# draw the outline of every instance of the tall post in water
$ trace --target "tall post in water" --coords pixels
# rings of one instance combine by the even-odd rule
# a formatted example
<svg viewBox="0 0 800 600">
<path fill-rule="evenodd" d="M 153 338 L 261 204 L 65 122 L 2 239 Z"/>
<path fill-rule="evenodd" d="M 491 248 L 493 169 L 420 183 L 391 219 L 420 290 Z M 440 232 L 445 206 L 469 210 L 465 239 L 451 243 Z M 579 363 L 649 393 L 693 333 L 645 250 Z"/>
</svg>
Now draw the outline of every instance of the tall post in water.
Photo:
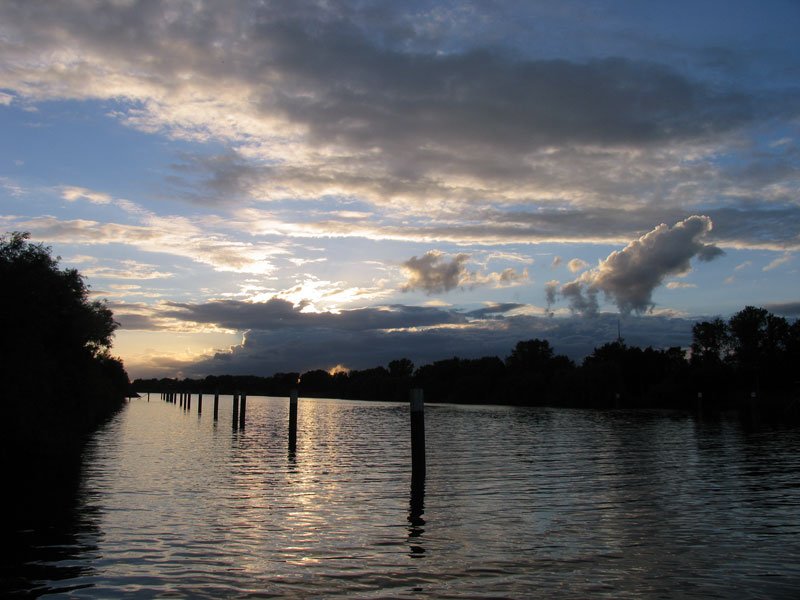
<svg viewBox="0 0 800 600">
<path fill-rule="evenodd" d="M 293 388 L 290 392 L 289 413 L 289 452 L 293 454 L 296 450 L 297 426 L 298 398 L 298 390 Z"/>
<path fill-rule="evenodd" d="M 420 480 L 425 478 L 426 470 L 425 441 L 424 410 L 424 397 L 423 390 L 418 388 L 410 389 L 410 410 L 411 432 L 412 458 L 412 480 L 416 479 Z"/>
<path fill-rule="evenodd" d="M 198 392 L 198 414 L 199 416 L 202 412 L 202 404 L 203 396 L 202 392 Z"/>
<path fill-rule="evenodd" d="M 238 425 L 239 403 L 239 397 L 238 393 L 233 393 L 232 417 L 232 425 L 235 430 Z"/>
<path fill-rule="evenodd" d="M 187 411 L 191 409 L 191 392 L 187 392 L 186 407 L 186 409 Z"/>
<path fill-rule="evenodd" d="M 214 397 L 213 412 L 213 417 L 214 421 L 218 420 L 218 416 L 219 396 L 219 390 L 216 390 L 215 393 Z"/>
<path fill-rule="evenodd" d="M 246 413 L 246 401 L 247 399 L 246 394 L 242 393 L 240 397 L 239 425 L 239 429 L 243 429 L 245 425 Z"/>
</svg>

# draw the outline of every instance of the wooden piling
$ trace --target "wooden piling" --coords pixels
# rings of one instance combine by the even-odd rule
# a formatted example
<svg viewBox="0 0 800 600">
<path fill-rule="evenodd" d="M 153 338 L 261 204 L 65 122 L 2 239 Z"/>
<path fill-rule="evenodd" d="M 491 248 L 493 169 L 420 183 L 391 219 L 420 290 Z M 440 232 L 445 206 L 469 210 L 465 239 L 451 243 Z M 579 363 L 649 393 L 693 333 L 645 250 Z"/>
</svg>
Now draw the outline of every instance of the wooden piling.
<svg viewBox="0 0 800 600">
<path fill-rule="evenodd" d="M 186 410 L 190 410 L 191 408 L 191 392 L 187 392 L 186 397 L 186 407 L 185 405 Z"/>
<path fill-rule="evenodd" d="M 233 428 L 237 428 L 238 424 L 239 406 L 239 396 L 237 392 L 233 395 L 232 418 L 232 424 Z"/>
<path fill-rule="evenodd" d="M 239 428 L 243 429 L 245 425 L 246 413 L 246 401 L 247 399 L 246 394 L 242 393 L 240 397 L 239 423 Z"/>
<path fill-rule="evenodd" d="M 297 426 L 298 400 L 298 390 L 293 388 L 290 392 L 289 413 L 289 451 L 293 454 L 296 450 Z"/>
<path fill-rule="evenodd" d="M 213 412 L 213 418 L 215 421 L 218 420 L 218 416 L 219 396 L 219 391 L 217 390 L 216 389 L 214 397 Z"/>
<path fill-rule="evenodd" d="M 422 389 L 415 388 L 410 390 L 410 410 L 411 432 L 412 458 L 412 479 L 421 479 L 425 477 L 426 471 L 425 440 L 424 413 L 424 395 Z"/>
<path fill-rule="evenodd" d="M 198 392 L 198 415 L 202 414 L 202 404 L 203 396 L 202 392 Z"/>
</svg>

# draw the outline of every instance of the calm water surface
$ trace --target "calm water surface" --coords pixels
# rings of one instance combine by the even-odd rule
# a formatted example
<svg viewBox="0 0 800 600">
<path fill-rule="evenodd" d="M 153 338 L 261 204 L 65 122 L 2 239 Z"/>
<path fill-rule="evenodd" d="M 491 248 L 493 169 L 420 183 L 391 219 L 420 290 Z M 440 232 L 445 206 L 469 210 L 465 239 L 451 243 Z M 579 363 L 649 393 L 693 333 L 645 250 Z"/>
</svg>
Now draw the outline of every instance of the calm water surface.
<svg viewBox="0 0 800 600">
<path fill-rule="evenodd" d="M 209 397 L 200 416 L 194 398 L 191 412 L 156 399 L 133 402 L 95 437 L 86 454 L 83 476 L 68 517 L 46 529 L 19 527 L 21 589 L 79 597 L 438 597 L 654 597 L 800 598 L 800 430 L 788 428 L 745 428 L 736 420 L 703 421 L 681 414 L 430 405 L 426 406 L 427 476 L 423 486 L 411 482 L 408 406 L 392 404 L 300 399 L 297 452 L 287 451 L 288 400 L 250 396 L 245 430 L 231 428 L 231 397 L 221 399 L 219 422 L 213 422 Z"/>
</svg>

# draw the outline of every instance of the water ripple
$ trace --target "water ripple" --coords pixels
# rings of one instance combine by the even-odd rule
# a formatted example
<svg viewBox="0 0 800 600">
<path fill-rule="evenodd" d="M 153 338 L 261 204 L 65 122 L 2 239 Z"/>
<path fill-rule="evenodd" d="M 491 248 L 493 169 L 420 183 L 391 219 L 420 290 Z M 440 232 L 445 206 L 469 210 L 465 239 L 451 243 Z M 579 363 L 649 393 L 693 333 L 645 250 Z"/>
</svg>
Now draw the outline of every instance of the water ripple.
<svg viewBox="0 0 800 600">
<path fill-rule="evenodd" d="M 57 540 L 28 533 L 32 556 L 25 566 L 27 589 L 83 597 L 177 598 L 350 596 L 375 598 L 432 597 L 800 597 L 800 432 L 792 429 L 748 430 L 728 420 L 706 422 L 678 414 L 433 405 L 426 408 L 427 479 L 412 486 L 407 407 L 394 404 L 300 400 L 297 448 L 289 452 L 287 399 L 249 397 L 246 428 L 234 428 L 229 397 L 221 399 L 219 420 L 158 401 L 134 401 L 96 437 L 87 455 L 74 532 Z"/>
</svg>

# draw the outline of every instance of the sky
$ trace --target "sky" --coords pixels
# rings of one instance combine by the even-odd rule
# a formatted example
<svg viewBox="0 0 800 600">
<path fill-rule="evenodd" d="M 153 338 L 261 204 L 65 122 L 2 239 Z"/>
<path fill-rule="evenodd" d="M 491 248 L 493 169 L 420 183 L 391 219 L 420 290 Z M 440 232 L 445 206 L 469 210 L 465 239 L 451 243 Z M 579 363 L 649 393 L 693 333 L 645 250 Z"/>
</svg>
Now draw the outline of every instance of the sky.
<svg viewBox="0 0 800 600">
<path fill-rule="evenodd" d="M 517 341 L 539 337 L 576 361 L 620 334 L 630 345 L 689 346 L 693 322 L 756 305 L 793 319 L 800 315 L 800 4 L 791 0 L 654 2 L 626 1 L 359 1 L 269 2 L 4 0 L 0 5 L 0 232 L 26 231 L 85 276 L 93 297 L 106 300 L 120 325 L 112 352 L 123 359 L 131 377 L 183 377 L 373 367 L 404 356 L 419 364 L 450 357 L 507 356 Z"/>
</svg>

